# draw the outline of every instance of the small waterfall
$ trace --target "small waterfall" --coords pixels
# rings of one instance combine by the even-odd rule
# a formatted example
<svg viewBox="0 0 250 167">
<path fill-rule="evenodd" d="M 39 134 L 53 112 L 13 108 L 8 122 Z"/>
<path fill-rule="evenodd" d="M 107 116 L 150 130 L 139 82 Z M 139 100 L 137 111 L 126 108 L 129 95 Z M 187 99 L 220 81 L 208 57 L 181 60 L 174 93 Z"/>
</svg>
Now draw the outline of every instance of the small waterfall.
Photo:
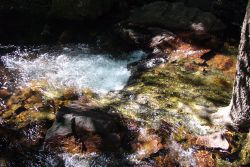
<svg viewBox="0 0 250 167">
<path fill-rule="evenodd" d="M 18 86 L 23 86 L 27 85 L 31 82 L 38 82 L 45 79 L 49 86 L 58 89 L 68 87 L 72 87 L 78 90 L 81 90 L 85 88 L 89 88 L 97 93 L 106 93 L 115 90 L 121 90 L 126 84 L 131 74 L 127 67 L 128 64 L 139 60 L 145 57 L 145 53 L 141 51 L 136 51 L 118 56 L 121 58 L 116 58 L 109 54 L 105 54 L 91 53 L 87 46 L 83 47 L 75 46 L 71 46 L 63 47 L 56 51 L 50 51 L 43 53 L 36 48 L 30 51 L 24 50 L 20 51 L 20 49 L 15 51 L 11 54 L 5 55 L 1 58 L 6 68 L 13 73 L 15 73 L 16 79 Z"/>
</svg>

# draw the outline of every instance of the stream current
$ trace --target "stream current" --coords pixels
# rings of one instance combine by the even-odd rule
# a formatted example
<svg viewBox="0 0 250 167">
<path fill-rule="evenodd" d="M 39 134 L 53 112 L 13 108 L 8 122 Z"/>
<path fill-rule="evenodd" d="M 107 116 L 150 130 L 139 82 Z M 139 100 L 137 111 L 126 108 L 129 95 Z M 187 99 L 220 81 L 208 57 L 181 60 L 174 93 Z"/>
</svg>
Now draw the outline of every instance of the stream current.
<svg viewBox="0 0 250 167">
<path fill-rule="evenodd" d="M 46 45 L 34 46 L 20 46 L 10 45 L 6 46 L 0 45 L 0 62 L 1 68 L 0 83 L 1 89 L 7 89 L 13 92 L 20 87 L 31 87 L 38 84 L 43 84 L 44 93 L 53 97 L 53 93 L 63 89 L 72 88 L 81 94 L 84 89 L 90 89 L 94 92 L 100 95 L 104 95 L 111 91 L 118 91 L 123 89 L 126 85 L 131 75 L 131 71 L 128 67 L 130 64 L 146 58 L 147 54 L 140 50 L 130 52 L 118 53 L 104 51 L 100 49 L 91 47 L 85 44 L 69 44 L 65 45 L 58 45 L 50 46 Z M 10 159 L 10 166 L 14 167 L 21 163 L 32 167 L 41 166 L 55 167 L 59 166 L 74 167 L 118 166 L 122 165 L 133 166 L 133 164 L 152 166 L 153 162 L 149 162 L 141 161 L 139 156 L 148 154 L 142 150 L 133 154 L 125 152 L 118 155 L 111 153 L 93 153 L 82 155 L 65 152 L 60 154 L 49 152 L 41 146 L 36 150 L 30 150 L 26 151 L 21 154 L 9 151 L 11 155 L 5 155 Z M 179 154 L 178 161 L 182 164 L 188 164 L 195 167 L 195 161 L 193 155 L 194 149 L 183 150 L 177 142 L 170 143 L 171 155 Z M 26 137 L 31 139 L 38 135 L 39 127 L 34 124 L 27 132 Z M 142 136 L 149 136 L 144 128 L 140 128 Z M 2 145 L 0 140 L 0 153 Z M 0 167 L 2 157 L 0 155 Z"/>
<path fill-rule="evenodd" d="M 20 87 L 30 87 L 35 84 L 44 82 L 45 81 L 47 89 L 46 91 L 57 90 L 69 88 L 73 88 L 79 92 L 79 95 L 83 89 L 89 89 L 98 94 L 105 94 L 111 91 L 118 91 L 122 89 L 126 86 L 128 80 L 131 75 L 131 71 L 127 68 L 128 64 L 138 61 L 146 57 L 146 53 L 140 50 L 134 51 L 127 53 L 109 53 L 102 51 L 96 51 L 96 49 L 84 44 L 67 44 L 69 45 L 46 46 L 47 45 L 35 46 L 30 46 L 0 45 L 0 57 L 1 73 L 0 77 L 1 89 L 7 89 L 13 91 Z M 111 160 L 113 155 L 106 155 L 92 154 L 85 156 L 66 154 L 55 155 L 52 153 L 44 152 L 42 148 L 35 152 L 32 151 L 24 153 L 24 158 L 21 156 L 13 160 L 12 164 L 8 164 L 11 166 L 16 166 L 21 160 L 23 163 L 33 167 L 39 165 L 51 166 L 60 166 L 61 160 L 63 160 L 63 166 L 71 167 L 104 166 Z M 34 129 L 30 129 L 27 137 L 31 137 L 36 134 Z M 26 158 L 30 156 L 34 158 Z"/>
<path fill-rule="evenodd" d="M 97 93 L 105 93 L 112 91 L 121 90 L 126 84 L 131 74 L 130 70 L 127 67 L 128 64 L 139 60 L 147 55 L 142 51 L 135 51 L 128 53 L 122 53 L 114 55 L 107 53 L 102 53 L 94 51 L 88 45 L 82 44 L 77 44 L 75 45 L 69 45 L 49 47 L 48 46 L 28 47 L 4 46 L 0 46 L 2 50 L 12 49 L 12 51 L 1 55 L 1 60 L 4 67 L 13 77 L 15 86 L 28 86 L 31 82 L 35 82 L 43 80 L 47 82 L 49 87 L 58 88 L 63 88 L 72 87 L 78 90 L 88 88 Z"/>
</svg>

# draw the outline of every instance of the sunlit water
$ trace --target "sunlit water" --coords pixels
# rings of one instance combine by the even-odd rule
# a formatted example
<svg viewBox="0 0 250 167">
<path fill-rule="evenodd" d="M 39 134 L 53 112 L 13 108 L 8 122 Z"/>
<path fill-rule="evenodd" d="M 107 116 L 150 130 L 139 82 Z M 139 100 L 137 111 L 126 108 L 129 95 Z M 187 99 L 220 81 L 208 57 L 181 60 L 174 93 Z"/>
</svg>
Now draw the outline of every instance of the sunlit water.
<svg viewBox="0 0 250 167">
<path fill-rule="evenodd" d="M 94 51 L 89 46 L 82 44 L 73 45 L 50 47 L 46 46 L 32 47 L 0 46 L 0 49 L 7 50 L 11 47 L 10 51 L 2 52 L 1 55 L 1 60 L 4 66 L 13 76 L 15 86 L 29 86 L 33 82 L 47 81 L 49 87 L 56 89 L 61 89 L 69 87 L 73 87 L 79 91 L 85 88 L 89 88 L 98 93 L 106 93 L 110 91 L 120 90 L 123 89 L 131 75 L 131 71 L 127 67 L 128 64 L 143 59 L 147 55 L 142 51 L 137 51 L 113 55 Z M 65 167 L 79 167 L 102 166 L 109 166 L 114 163 L 118 164 L 122 163 L 127 164 L 137 164 L 140 166 L 141 161 L 135 157 L 139 156 L 135 154 L 128 155 L 124 155 L 118 159 L 112 155 L 99 154 L 95 153 L 84 156 L 75 154 L 64 153 L 59 155 L 58 155 L 63 161 Z M 183 150 L 176 142 L 171 145 L 171 150 L 174 152 L 182 153 L 178 160 L 181 164 L 188 165 L 192 164 L 194 166 L 195 162 L 187 160 L 194 158 L 192 156 L 192 150 L 183 151 Z M 51 160 L 50 155 L 44 155 L 49 164 L 53 164 L 53 159 Z M 36 135 L 34 129 L 25 135 L 30 136 Z M 44 156 L 36 155 L 40 158 L 44 159 Z M 137 154 L 144 154 L 140 152 Z"/>
<path fill-rule="evenodd" d="M 76 45 L 74 46 L 65 46 L 55 50 L 48 50 L 48 52 L 44 53 L 41 48 L 33 48 L 32 50 L 22 49 L 24 50 L 18 49 L 1 57 L 2 62 L 7 69 L 12 72 L 15 72 L 16 80 L 18 86 L 23 86 L 28 84 L 32 81 L 37 81 L 46 80 L 49 86 L 55 88 L 73 87 L 79 90 L 86 88 L 89 88 L 98 93 L 106 93 L 113 90 L 121 90 L 126 84 L 131 74 L 130 70 L 127 67 L 128 64 L 139 60 L 147 55 L 141 51 L 136 51 L 129 53 L 125 53 L 115 57 L 109 54 L 91 53 L 91 50 L 85 45 Z"/>
</svg>

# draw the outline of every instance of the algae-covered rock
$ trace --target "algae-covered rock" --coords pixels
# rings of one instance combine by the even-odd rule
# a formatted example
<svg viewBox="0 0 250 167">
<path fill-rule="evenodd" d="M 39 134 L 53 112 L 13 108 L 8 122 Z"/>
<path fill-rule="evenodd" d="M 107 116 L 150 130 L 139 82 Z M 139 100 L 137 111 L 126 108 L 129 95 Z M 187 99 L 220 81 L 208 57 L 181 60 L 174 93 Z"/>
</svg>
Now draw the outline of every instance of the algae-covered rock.
<svg viewBox="0 0 250 167">
<path fill-rule="evenodd" d="M 195 156 L 195 149 L 207 146 L 195 144 L 192 140 L 197 140 L 197 136 L 204 136 L 220 130 L 223 127 L 216 127 L 212 126 L 209 120 L 209 115 L 217 110 L 218 106 L 225 105 L 230 102 L 232 81 L 221 72 L 210 71 L 206 73 L 200 73 L 195 70 L 187 70 L 183 64 L 190 60 L 184 59 L 178 62 L 167 63 L 159 65 L 145 71 L 138 71 L 139 75 L 135 78 L 131 78 L 132 81 L 124 90 L 117 94 L 109 94 L 101 98 L 100 103 L 104 106 L 109 106 L 105 110 L 111 113 L 119 114 L 124 119 L 132 119 L 139 123 L 136 127 L 138 137 L 133 139 L 129 144 L 132 149 L 133 156 L 141 161 L 149 159 L 155 162 L 155 164 L 179 164 L 172 157 L 177 157 L 181 164 L 193 164 L 198 157 L 200 165 L 215 163 L 210 152 L 201 152 Z M 149 132 L 140 140 L 141 131 L 147 129 L 152 129 L 158 132 L 153 134 L 153 138 L 149 140 L 146 139 L 151 136 Z M 217 149 L 217 145 L 209 141 L 208 149 Z M 218 78 L 223 82 L 228 83 L 228 87 L 214 79 L 212 78 Z M 162 155 L 160 154 L 161 149 L 172 154 Z M 205 160 L 206 158 L 210 158 L 208 163 Z M 224 149 L 228 149 L 228 145 L 225 146 Z M 192 162 L 189 158 L 193 158 Z"/>
<path fill-rule="evenodd" d="M 240 164 L 243 165 L 250 165 L 250 133 L 248 133 L 247 137 L 243 145 L 242 149 L 240 153 Z"/>
<path fill-rule="evenodd" d="M 78 99 L 80 94 L 76 92 L 76 90 L 72 88 L 67 88 L 59 90 L 52 89 L 47 86 L 43 81 L 35 83 L 37 84 L 31 83 L 29 87 L 23 87 L 15 91 L 6 101 L 6 107 L 2 109 L 1 116 L 4 122 L 18 128 L 22 128 L 31 123 L 46 120 L 50 122 L 55 120 L 55 115 L 58 110 L 61 106 L 65 106 L 69 103 L 67 102 Z"/>
</svg>

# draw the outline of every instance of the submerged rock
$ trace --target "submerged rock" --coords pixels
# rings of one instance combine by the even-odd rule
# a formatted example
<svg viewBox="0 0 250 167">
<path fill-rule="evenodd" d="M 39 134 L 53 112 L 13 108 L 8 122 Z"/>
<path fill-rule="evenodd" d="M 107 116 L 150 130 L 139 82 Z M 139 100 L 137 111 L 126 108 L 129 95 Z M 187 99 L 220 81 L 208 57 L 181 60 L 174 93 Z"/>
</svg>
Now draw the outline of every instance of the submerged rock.
<svg viewBox="0 0 250 167">
<path fill-rule="evenodd" d="M 1 115 L 3 119 L 3 121 L 17 128 L 22 128 L 29 124 L 33 122 L 44 120 L 54 120 L 55 116 L 54 115 L 55 108 L 52 106 L 54 105 L 52 101 L 46 101 L 44 98 L 42 93 L 38 90 L 33 89 L 29 88 L 23 88 L 19 90 L 18 90 L 7 100 L 6 104 L 6 108 L 2 111 Z"/>
</svg>

